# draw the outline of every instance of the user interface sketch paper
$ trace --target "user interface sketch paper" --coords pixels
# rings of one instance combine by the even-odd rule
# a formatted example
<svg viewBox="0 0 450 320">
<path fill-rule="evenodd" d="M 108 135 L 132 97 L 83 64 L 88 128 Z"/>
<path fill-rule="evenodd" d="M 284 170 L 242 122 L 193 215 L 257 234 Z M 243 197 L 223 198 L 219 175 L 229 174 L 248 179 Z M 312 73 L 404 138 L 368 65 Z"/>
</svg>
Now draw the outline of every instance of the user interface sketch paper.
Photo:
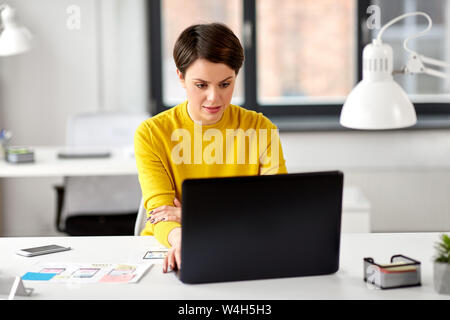
<svg viewBox="0 0 450 320">
<path fill-rule="evenodd" d="M 54 283 L 137 283 L 145 273 L 152 265 L 152 263 L 126 264 L 81 263 L 64 263 L 52 262 L 50 263 L 38 263 L 28 272 L 22 276 L 22 280 L 41 281 L 46 281 Z"/>
</svg>

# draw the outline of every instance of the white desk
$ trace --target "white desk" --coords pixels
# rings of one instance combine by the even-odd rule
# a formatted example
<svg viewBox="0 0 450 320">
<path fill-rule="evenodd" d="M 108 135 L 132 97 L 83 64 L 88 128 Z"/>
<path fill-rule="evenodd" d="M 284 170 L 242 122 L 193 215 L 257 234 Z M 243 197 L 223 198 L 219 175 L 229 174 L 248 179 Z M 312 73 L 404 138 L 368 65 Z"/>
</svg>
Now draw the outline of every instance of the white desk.
<svg viewBox="0 0 450 320">
<path fill-rule="evenodd" d="M 432 257 L 434 253 L 434 244 L 438 239 L 439 233 L 400 233 L 396 234 L 343 234 L 341 241 L 340 268 L 337 273 L 325 276 L 298 277 L 191 285 L 182 284 L 173 272 L 163 275 L 160 263 L 152 267 L 137 284 L 93 284 L 73 285 L 44 283 L 37 281 L 24 281 L 26 286 L 35 289 L 33 295 L 25 299 L 176 299 L 209 300 L 222 299 L 226 300 L 247 299 L 251 300 L 270 299 L 366 299 L 370 300 L 385 299 L 450 299 L 450 295 L 440 295 L 435 292 L 433 286 L 433 270 Z M 53 237 L 49 238 L 0 238 L 1 275 L 22 276 L 36 262 L 68 262 L 91 263 L 95 262 L 116 263 L 132 263 L 141 260 L 144 252 L 158 244 L 153 237 Z M 363 281 L 363 257 L 371 257 L 381 263 L 389 262 L 390 257 L 395 254 L 403 254 L 422 262 L 421 275 L 422 285 L 418 287 L 403 288 L 386 290 L 373 289 Z M 59 253 L 29 258 L 16 255 L 15 249 L 54 243 L 71 246 L 73 250 Z"/>
<path fill-rule="evenodd" d="M 82 176 L 117 175 L 137 175 L 136 161 L 133 155 L 133 150 L 129 148 L 115 148 L 111 149 L 111 157 L 107 158 L 87 159 L 59 159 L 57 156 L 58 152 L 65 148 L 62 146 L 54 146 L 50 147 L 31 147 L 35 152 L 35 163 L 11 164 L 4 161 L 0 161 L 0 178 L 30 178 L 49 177 Z M 359 189 L 357 187 L 345 186 L 343 194 L 343 213 L 342 228 L 343 232 L 370 232 L 370 204 Z"/>
<path fill-rule="evenodd" d="M 133 150 L 129 148 L 110 148 L 111 152 L 111 157 L 106 158 L 86 159 L 58 159 L 57 153 L 65 147 L 32 147 L 35 153 L 35 163 L 10 164 L 4 161 L 0 161 L 0 178 L 37 177 L 48 177 L 106 175 L 124 175 L 137 174 L 136 161 L 132 153 Z"/>
</svg>

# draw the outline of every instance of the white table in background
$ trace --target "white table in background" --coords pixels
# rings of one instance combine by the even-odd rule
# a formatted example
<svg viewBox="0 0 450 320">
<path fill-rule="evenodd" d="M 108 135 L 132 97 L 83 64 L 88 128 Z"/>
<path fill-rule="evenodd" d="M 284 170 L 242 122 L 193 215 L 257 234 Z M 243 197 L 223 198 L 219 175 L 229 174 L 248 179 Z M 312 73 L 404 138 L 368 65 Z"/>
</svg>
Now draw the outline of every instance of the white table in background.
<svg viewBox="0 0 450 320">
<path fill-rule="evenodd" d="M 39 177 L 85 176 L 114 175 L 132 175 L 137 174 L 136 161 L 134 157 L 133 150 L 129 148 L 110 148 L 111 156 L 107 158 L 67 159 L 61 159 L 57 156 L 59 151 L 64 149 L 64 147 L 52 146 L 54 147 L 32 147 L 35 153 L 35 162 L 31 163 L 12 164 L 4 161 L 0 161 L 0 178 L 16 178 Z"/>
<path fill-rule="evenodd" d="M 136 162 L 132 148 L 115 148 L 111 149 L 111 157 L 105 158 L 83 159 L 59 159 L 57 155 L 59 151 L 65 148 L 62 146 L 51 146 L 47 147 L 32 147 L 35 153 L 35 163 L 11 164 L 4 161 L 0 161 L 0 178 L 33 178 L 79 176 L 122 175 L 137 175 L 137 171 Z M 370 204 L 359 188 L 351 186 L 345 186 L 343 194 L 343 209 L 342 232 L 370 232 Z"/>
</svg>

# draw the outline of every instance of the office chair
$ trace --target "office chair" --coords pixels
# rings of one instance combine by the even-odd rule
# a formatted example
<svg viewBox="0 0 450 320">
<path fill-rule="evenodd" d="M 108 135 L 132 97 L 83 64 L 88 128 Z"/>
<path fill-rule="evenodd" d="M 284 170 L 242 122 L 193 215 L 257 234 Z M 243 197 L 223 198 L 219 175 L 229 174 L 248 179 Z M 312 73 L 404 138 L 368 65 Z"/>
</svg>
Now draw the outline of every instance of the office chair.
<svg viewBox="0 0 450 320">
<path fill-rule="evenodd" d="M 143 199 L 141 199 L 141 200 L 137 216 L 135 221 L 134 234 L 135 236 L 139 236 L 141 232 L 145 227 L 146 222 L 147 218 L 146 211 L 144 206 Z"/>
<path fill-rule="evenodd" d="M 75 236 L 129 235 L 133 235 L 135 223 L 141 196 L 141 191 L 137 175 L 121 175 L 119 176 L 78 176 L 64 177 L 64 186 L 55 186 L 57 197 L 56 227 L 58 231 Z M 104 149 L 115 147 L 121 147 L 125 150 L 133 150 L 134 136 L 135 131 L 141 122 L 148 118 L 148 114 L 110 113 L 98 113 L 94 114 L 80 114 L 69 117 L 67 127 L 66 146 L 71 147 L 97 147 Z"/>
</svg>

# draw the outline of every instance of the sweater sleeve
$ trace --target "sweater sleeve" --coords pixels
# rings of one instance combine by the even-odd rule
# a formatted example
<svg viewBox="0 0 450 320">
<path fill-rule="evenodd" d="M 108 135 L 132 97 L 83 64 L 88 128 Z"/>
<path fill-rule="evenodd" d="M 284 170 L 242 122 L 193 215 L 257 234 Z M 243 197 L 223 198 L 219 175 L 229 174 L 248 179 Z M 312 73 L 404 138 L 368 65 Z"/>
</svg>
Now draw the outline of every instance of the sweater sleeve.
<svg viewBox="0 0 450 320">
<path fill-rule="evenodd" d="M 265 123 L 264 127 L 267 129 L 267 146 L 263 151 L 260 156 L 260 163 L 259 174 L 262 175 L 279 174 L 283 174 L 287 173 L 287 169 L 285 163 L 281 142 L 279 135 L 279 131 L 275 125 L 267 118 L 263 117 L 263 120 Z"/>
<path fill-rule="evenodd" d="M 175 189 L 173 180 L 168 173 L 159 154 L 158 146 L 154 142 L 153 135 L 150 124 L 146 121 L 141 124 L 136 131 L 134 139 L 135 153 L 137 167 L 144 205 L 147 213 L 147 218 L 151 216 L 149 212 L 158 207 L 165 205 L 174 206 L 173 202 L 175 197 Z M 172 229 L 177 227 L 181 227 L 181 224 L 173 221 L 164 221 L 153 224 L 148 221 L 140 235 L 154 235 L 159 242 L 167 247 L 171 247 L 168 241 L 168 236 Z"/>
</svg>

